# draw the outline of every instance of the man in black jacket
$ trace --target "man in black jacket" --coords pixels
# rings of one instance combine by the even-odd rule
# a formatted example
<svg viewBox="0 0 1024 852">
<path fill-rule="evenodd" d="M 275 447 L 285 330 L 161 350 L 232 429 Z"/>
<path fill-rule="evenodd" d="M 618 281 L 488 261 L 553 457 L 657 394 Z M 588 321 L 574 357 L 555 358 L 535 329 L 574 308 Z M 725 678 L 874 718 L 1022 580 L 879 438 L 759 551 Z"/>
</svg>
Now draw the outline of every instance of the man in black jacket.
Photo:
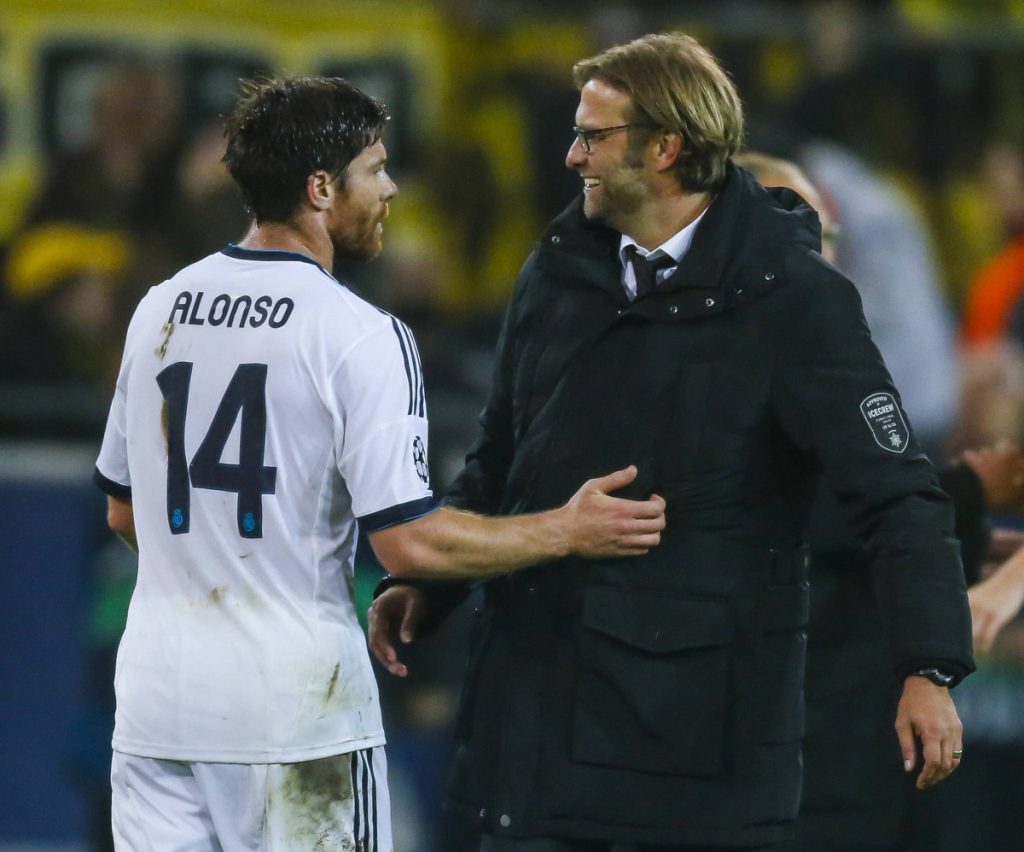
<svg viewBox="0 0 1024 852">
<path fill-rule="evenodd" d="M 958 766 L 963 733 L 947 688 L 972 670 L 969 615 L 949 505 L 900 408 L 899 398 L 865 325 L 855 288 L 820 257 L 818 217 L 791 191 L 768 192 L 729 161 L 742 141 L 742 111 L 735 90 L 712 56 L 686 35 L 645 36 L 577 64 L 574 75 L 581 94 L 567 165 L 583 177 L 583 195 L 552 223 L 521 272 L 501 336 L 493 392 L 482 417 L 482 434 L 451 494 L 453 504 L 477 512 L 514 513 L 556 506 L 588 472 L 636 459 L 640 472 L 631 489 L 665 497 L 667 525 L 660 547 L 625 566 L 620 560 L 565 561 L 556 572 L 543 566 L 487 581 L 463 693 L 450 802 L 482 826 L 485 850 L 576 851 L 761 848 L 778 842 L 797 813 L 801 776 L 802 697 L 807 601 L 803 533 L 818 478 L 823 473 L 867 546 L 890 640 L 890 667 L 904 683 L 896 725 L 907 771 L 917 765 L 916 735 L 924 758 L 917 786 L 937 784 Z M 461 596 L 456 588 L 386 584 L 371 613 L 371 648 L 393 673 L 405 672 L 394 648 L 396 634 L 407 642 Z"/>
</svg>

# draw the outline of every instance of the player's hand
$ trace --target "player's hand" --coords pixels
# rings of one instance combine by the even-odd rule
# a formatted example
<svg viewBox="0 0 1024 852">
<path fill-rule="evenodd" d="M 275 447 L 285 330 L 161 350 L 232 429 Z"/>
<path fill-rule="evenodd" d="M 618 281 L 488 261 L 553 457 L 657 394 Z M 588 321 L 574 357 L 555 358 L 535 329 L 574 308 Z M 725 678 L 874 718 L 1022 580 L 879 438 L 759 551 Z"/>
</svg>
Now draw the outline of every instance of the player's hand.
<svg viewBox="0 0 1024 852">
<path fill-rule="evenodd" d="M 1024 605 L 1024 548 L 998 567 L 992 575 L 967 590 L 972 619 L 973 638 L 975 651 L 981 654 L 988 653 L 1001 630 L 1015 617 Z"/>
<path fill-rule="evenodd" d="M 1012 443 L 1004 440 L 993 446 L 964 451 L 962 461 L 967 464 L 979 478 L 988 506 L 993 509 L 1015 510 L 1024 505 L 1024 454 L 1019 447 Z"/>
<path fill-rule="evenodd" d="M 369 635 L 368 642 L 370 649 L 383 666 L 394 676 L 407 677 L 408 668 L 399 660 L 395 642 L 409 644 L 416 638 L 418 627 L 427 607 L 426 596 L 423 591 L 408 585 L 397 585 L 388 589 L 375 600 L 368 612 Z"/>
<path fill-rule="evenodd" d="M 592 558 L 641 555 L 660 543 L 660 535 L 665 526 L 665 500 L 657 495 L 651 495 L 645 502 L 613 497 L 612 493 L 630 484 L 638 476 L 635 465 L 621 470 L 586 482 L 562 509 L 567 513 L 569 550 L 572 554 Z"/>
<path fill-rule="evenodd" d="M 899 703 L 895 725 L 904 761 L 905 772 L 912 772 L 917 762 L 916 738 L 920 737 L 923 765 L 916 782 L 917 789 L 922 790 L 933 786 L 948 777 L 959 765 L 961 759 L 953 757 L 953 752 L 963 749 L 963 728 L 948 689 L 934 684 L 919 675 L 905 678 L 903 693 Z"/>
</svg>

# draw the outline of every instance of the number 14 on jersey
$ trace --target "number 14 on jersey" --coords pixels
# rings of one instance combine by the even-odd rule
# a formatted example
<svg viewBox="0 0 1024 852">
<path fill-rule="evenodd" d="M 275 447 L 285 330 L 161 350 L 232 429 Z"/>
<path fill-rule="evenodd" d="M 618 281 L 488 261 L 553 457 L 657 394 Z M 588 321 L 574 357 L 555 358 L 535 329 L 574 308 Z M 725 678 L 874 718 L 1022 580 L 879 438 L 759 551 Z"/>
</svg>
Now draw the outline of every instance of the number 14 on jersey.
<svg viewBox="0 0 1024 852">
<path fill-rule="evenodd" d="M 277 468 L 264 465 L 266 438 L 266 364 L 242 364 L 238 366 L 223 396 L 204 438 L 190 464 L 186 460 L 185 429 L 193 362 L 177 362 L 161 371 L 156 379 L 166 404 L 167 472 L 167 517 L 171 534 L 189 533 L 191 517 L 191 487 L 237 493 L 237 523 L 239 535 L 245 538 L 261 538 L 263 534 L 262 495 L 275 493 Z M 238 464 L 229 464 L 221 461 L 228 439 L 240 415 L 241 421 Z"/>
</svg>

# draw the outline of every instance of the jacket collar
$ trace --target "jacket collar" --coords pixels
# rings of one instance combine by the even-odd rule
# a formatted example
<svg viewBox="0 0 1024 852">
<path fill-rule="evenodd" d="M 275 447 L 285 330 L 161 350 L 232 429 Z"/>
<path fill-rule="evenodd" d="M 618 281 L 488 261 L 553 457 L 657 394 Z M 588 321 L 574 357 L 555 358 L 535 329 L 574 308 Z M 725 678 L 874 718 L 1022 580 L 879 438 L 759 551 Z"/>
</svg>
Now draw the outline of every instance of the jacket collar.
<svg viewBox="0 0 1024 852">
<path fill-rule="evenodd" d="M 745 302 L 785 283 L 784 248 L 795 243 L 820 252 L 820 227 L 816 214 L 797 194 L 787 189 L 765 190 L 748 172 L 730 163 L 724 183 L 698 227 L 686 257 L 655 294 L 632 304 L 631 312 L 670 320 L 718 313 Z M 582 195 L 554 220 L 543 236 L 537 263 L 556 275 L 559 280 L 571 285 L 599 287 L 621 303 L 627 302 L 621 283 L 621 266 L 618 260 L 619 234 L 601 223 L 588 221 L 584 215 Z"/>
</svg>

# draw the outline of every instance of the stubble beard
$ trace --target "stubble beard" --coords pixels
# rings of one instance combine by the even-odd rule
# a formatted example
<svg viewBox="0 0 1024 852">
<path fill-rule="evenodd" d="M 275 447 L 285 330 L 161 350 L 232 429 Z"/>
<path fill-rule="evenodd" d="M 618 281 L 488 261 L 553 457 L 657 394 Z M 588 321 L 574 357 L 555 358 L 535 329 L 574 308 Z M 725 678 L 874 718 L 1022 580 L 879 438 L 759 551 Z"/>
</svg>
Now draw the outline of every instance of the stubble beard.
<svg viewBox="0 0 1024 852">
<path fill-rule="evenodd" d="M 639 171 L 631 169 L 619 175 L 613 183 L 602 183 L 600 200 L 592 198 L 588 195 L 584 196 L 584 215 L 588 220 L 602 223 L 621 232 L 628 232 L 627 224 L 633 215 L 642 207 L 645 195 L 642 185 L 636 178 Z"/>
<path fill-rule="evenodd" d="M 383 252 L 383 240 L 376 227 L 381 219 L 367 217 L 358 222 L 354 229 L 335 242 L 334 248 L 336 257 L 347 260 L 366 263 L 375 259 Z"/>
</svg>

